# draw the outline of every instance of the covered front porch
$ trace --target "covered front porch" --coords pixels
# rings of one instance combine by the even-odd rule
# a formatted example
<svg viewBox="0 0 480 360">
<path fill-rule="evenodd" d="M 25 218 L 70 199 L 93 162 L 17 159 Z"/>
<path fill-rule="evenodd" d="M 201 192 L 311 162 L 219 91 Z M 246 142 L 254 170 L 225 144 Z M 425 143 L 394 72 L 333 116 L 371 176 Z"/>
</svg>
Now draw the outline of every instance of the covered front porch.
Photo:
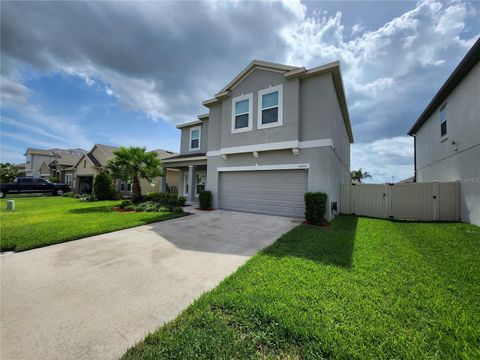
<svg viewBox="0 0 480 360">
<path fill-rule="evenodd" d="M 205 190 L 207 179 L 207 158 L 205 154 L 190 154 L 188 155 L 179 155 L 163 160 L 163 173 L 164 179 L 162 182 L 162 191 L 168 191 L 167 186 L 166 175 L 168 169 L 175 169 L 179 171 L 178 182 L 175 186 L 177 187 L 179 196 L 186 196 L 188 205 L 198 201 L 198 197 L 200 192 Z"/>
</svg>

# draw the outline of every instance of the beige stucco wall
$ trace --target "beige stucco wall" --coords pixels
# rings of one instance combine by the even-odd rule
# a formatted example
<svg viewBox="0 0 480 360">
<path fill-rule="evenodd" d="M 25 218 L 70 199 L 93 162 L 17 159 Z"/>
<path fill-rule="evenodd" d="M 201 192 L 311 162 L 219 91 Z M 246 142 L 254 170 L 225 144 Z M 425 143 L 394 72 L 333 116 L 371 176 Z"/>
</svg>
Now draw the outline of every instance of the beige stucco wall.
<svg viewBox="0 0 480 360">
<path fill-rule="evenodd" d="M 140 182 L 142 193 L 144 195 L 148 193 L 155 192 L 160 192 L 161 190 L 161 185 L 162 177 L 155 177 L 152 182 L 146 181 L 148 180 L 142 179 Z M 179 173 L 178 171 L 168 170 L 167 173 L 167 184 L 170 186 L 177 186 L 178 188 L 178 179 Z"/>
<path fill-rule="evenodd" d="M 40 168 L 45 161 L 46 164 L 50 164 L 54 159 L 55 161 L 55 157 L 52 156 L 36 154 L 32 154 L 31 157 L 31 163 L 26 165 L 26 169 L 25 169 L 27 176 L 40 177 Z"/>
<path fill-rule="evenodd" d="M 80 161 L 75 169 L 75 175 L 78 176 L 90 176 L 90 175 L 94 176 L 98 173 L 96 169 L 88 158 L 84 155 L 80 160 Z M 86 161 L 86 167 L 84 167 L 84 161 Z"/>
</svg>

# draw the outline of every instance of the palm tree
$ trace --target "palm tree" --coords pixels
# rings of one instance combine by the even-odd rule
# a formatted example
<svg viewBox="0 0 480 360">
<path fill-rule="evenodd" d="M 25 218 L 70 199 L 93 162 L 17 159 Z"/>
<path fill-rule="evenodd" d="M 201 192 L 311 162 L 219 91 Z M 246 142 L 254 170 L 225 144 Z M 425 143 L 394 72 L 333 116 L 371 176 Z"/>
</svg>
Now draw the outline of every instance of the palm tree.
<svg viewBox="0 0 480 360">
<path fill-rule="evenodd" d="M 351 176 L 352 180 L 357 180 L 360 184 L 362 181 L 362 179 L 371 178 L 373 177 L 366 171 L 364 172 L 363 173 L 362 168 L 358 169 L 360 170 L 355 170 L 351 171 Z"/>
<path fill-rule="evenodd" d="M 132 200 L 135 204 L 142 201 L 140 182 L 140 179 L 146 179 L 147 181 L 151 181 L 156 177 L 162 175 L 161 161 L 157 158 L 157 154 L 154 152 L 147 152 L 145 148 L 132 146 L 128 148 L 123 147 L 113 152 L 115 156 L 108 163 L 106 167 L 112 174 L 112 178 L 132 181 Z"/>
<path fill-rule="evenodd" d="M 8 183 L 13 181 L 18 174 L 18 170 L 15 164 L 11 163 L 1 163 L 0 166 L 0 181 L 3 183 Z"/>
</svg>

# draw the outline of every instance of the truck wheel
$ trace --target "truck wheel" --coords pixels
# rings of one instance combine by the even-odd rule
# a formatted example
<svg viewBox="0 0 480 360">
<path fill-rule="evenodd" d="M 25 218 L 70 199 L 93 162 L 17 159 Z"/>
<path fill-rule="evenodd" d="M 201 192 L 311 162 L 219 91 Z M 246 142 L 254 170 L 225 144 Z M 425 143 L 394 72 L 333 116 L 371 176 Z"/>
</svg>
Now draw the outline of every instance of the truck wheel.
<svg viewBox="0 0 480 360">
<path fill-rule="evenodd" d="M 4 198 L 6 196 L 6 192 L 1 191 L 0 194 L 0 198 Z"/>
<path fill-rule="evenodd" d="M 54 190 L 54 195 L 61 196 L 65 193 L 64 192 L 63 190 L 56 190 L 55 192 Z"/>
</svg>

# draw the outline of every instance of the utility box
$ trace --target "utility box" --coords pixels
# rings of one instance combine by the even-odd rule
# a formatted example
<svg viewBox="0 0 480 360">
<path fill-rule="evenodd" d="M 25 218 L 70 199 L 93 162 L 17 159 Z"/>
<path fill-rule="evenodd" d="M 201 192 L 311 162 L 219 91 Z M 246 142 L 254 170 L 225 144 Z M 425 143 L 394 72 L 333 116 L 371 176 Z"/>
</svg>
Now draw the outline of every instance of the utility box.
<svg viewBox="0 0 480 360">
<path fill-rule="evenodd" d="M 15 210 L 15 201 L 13 200 L 7 200 L 6 204 L 7 202 L 6 210 L 13 211 Z"/>
</svg>

